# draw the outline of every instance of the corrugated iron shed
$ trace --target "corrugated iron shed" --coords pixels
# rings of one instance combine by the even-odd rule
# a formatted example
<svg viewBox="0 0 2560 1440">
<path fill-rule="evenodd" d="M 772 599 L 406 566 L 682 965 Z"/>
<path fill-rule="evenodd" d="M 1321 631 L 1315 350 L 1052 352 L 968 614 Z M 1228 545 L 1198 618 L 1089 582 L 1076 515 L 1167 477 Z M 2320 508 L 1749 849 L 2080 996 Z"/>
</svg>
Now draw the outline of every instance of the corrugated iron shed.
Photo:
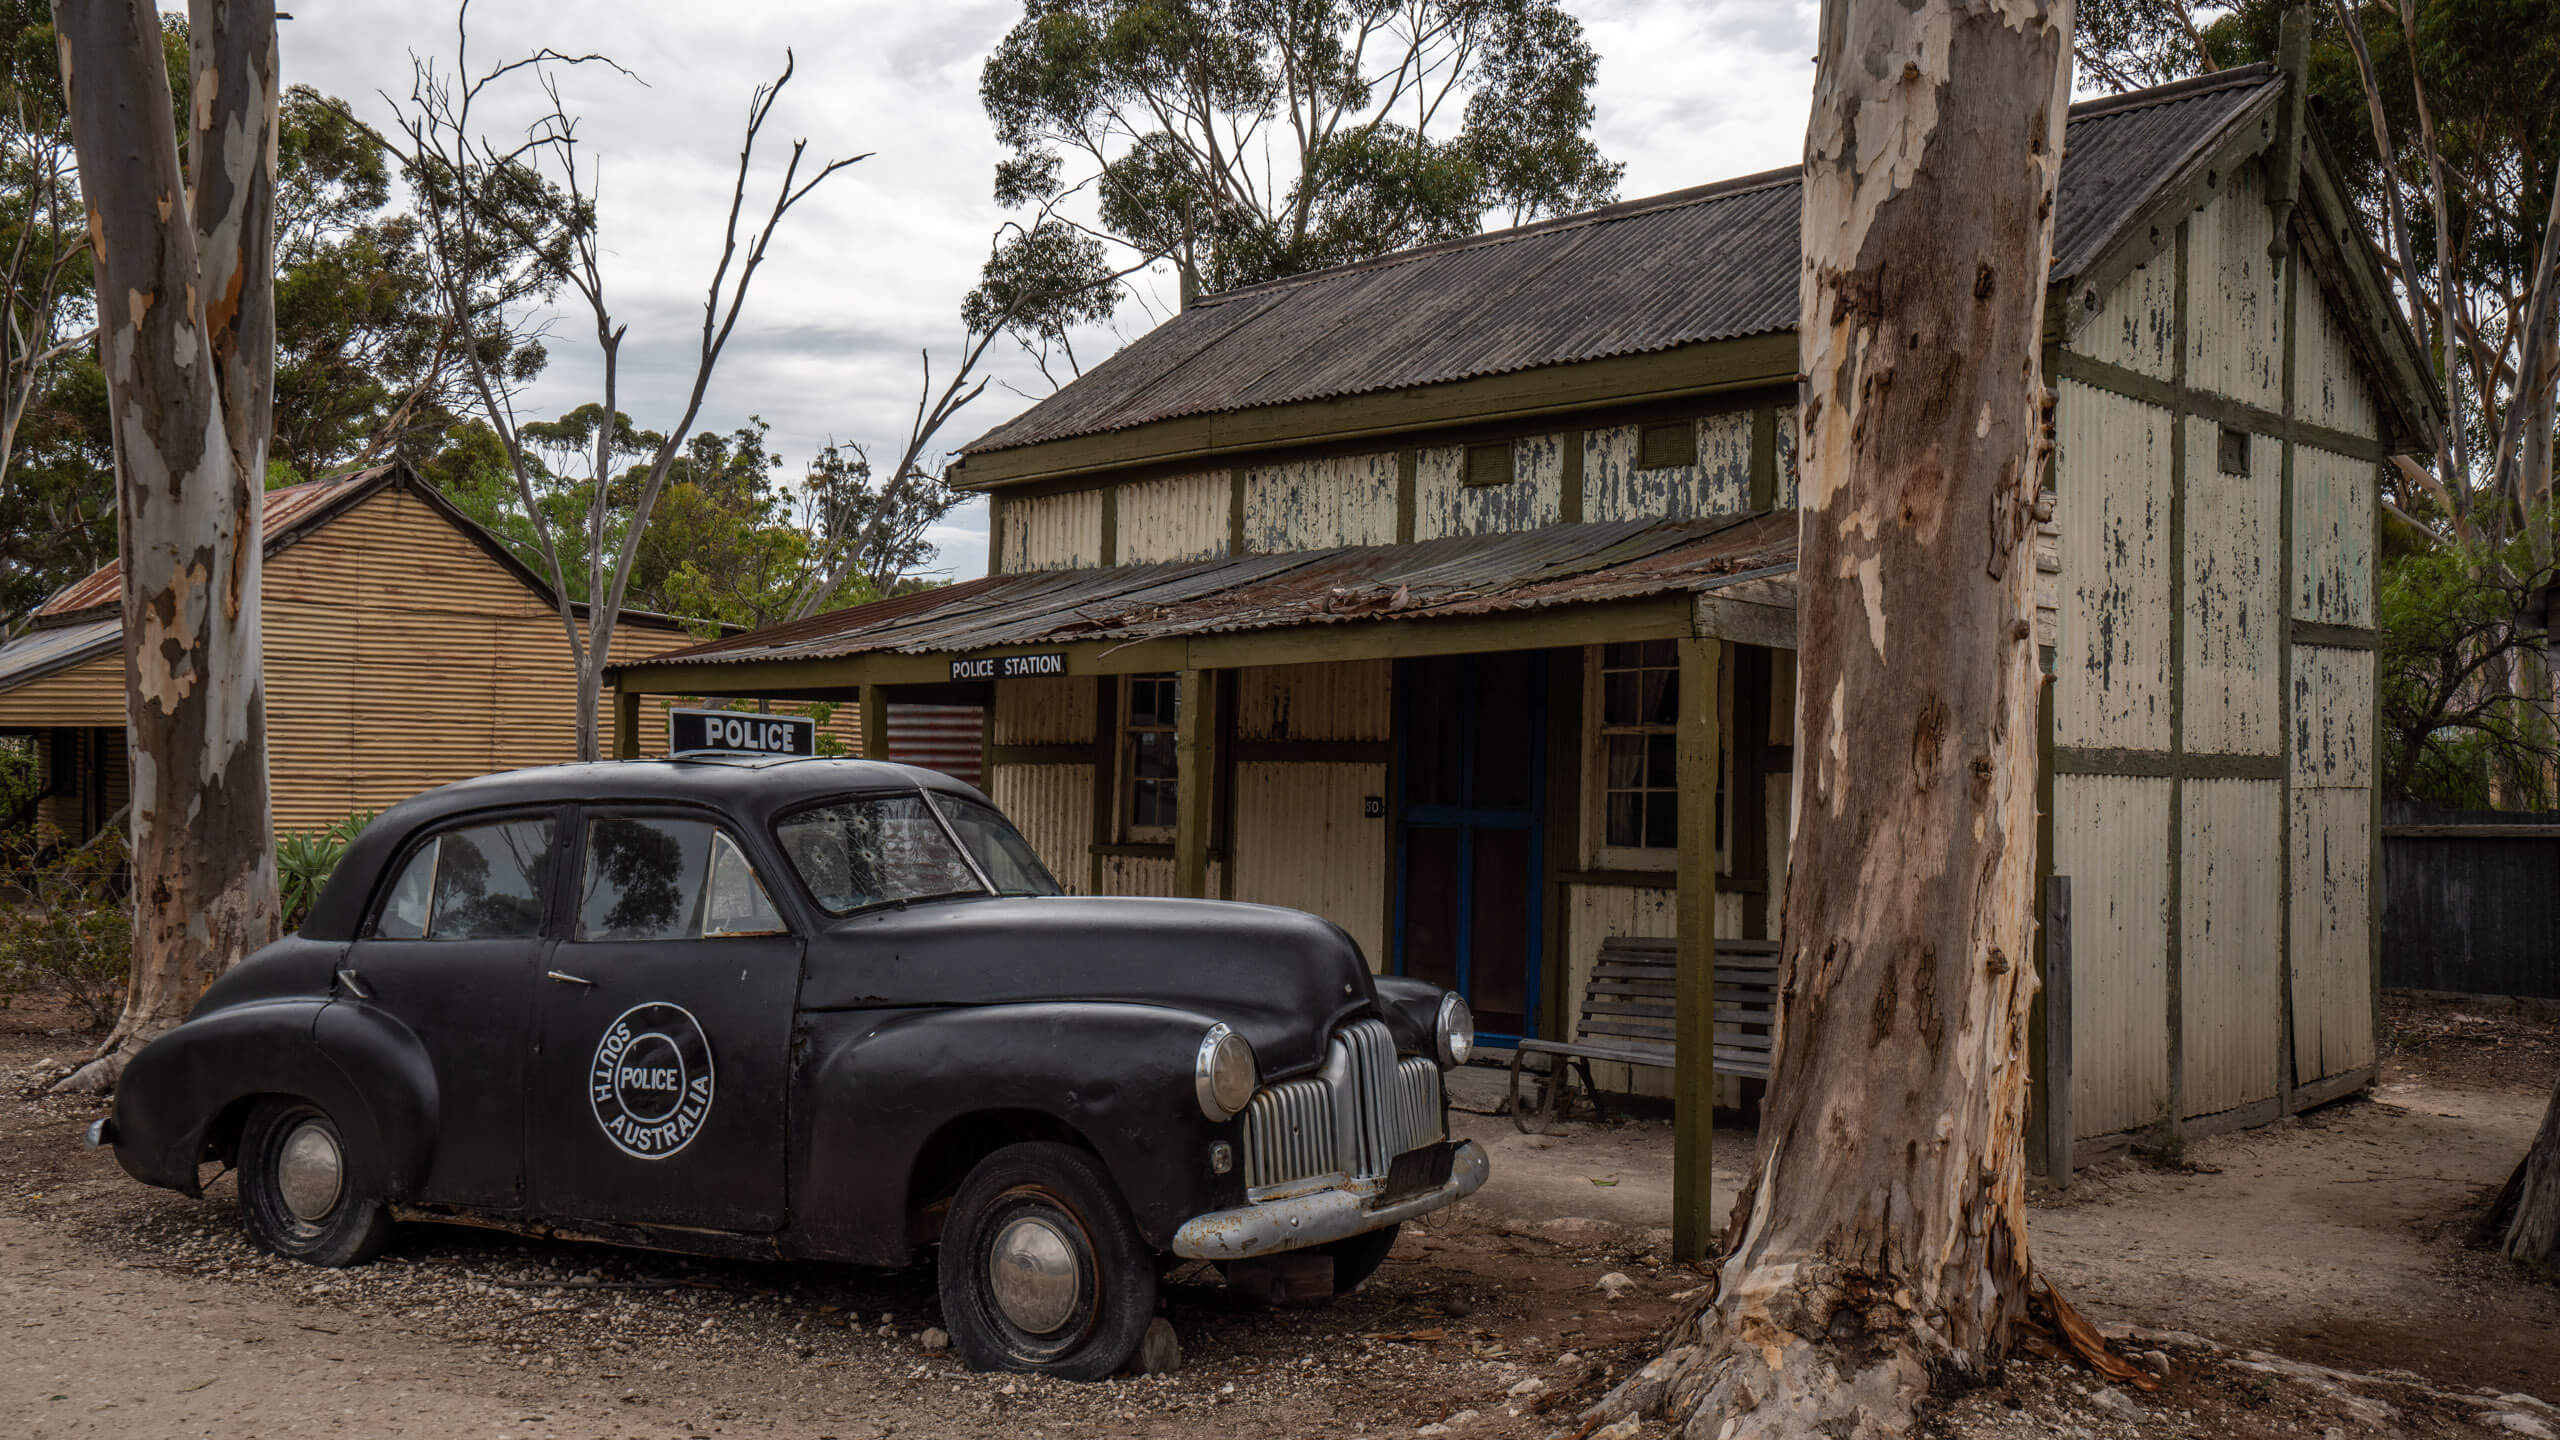
<svg viewBox="0 0 2560 1440">
<path fill-rule="evenodd" d="M 1799 173 L 1791 167 L 1207 297 L 1122 350 L 1055 395 L 963 448 L 976 454 L 1197 415 L 1400 389 L 1792 330 L 1799 310 Z M 2053 280 L 2067 281 L 2101 257 L 2143 205 L 2199 155 L 2270 105 L 2283 81 L 2270 66 L 2251 66 L 2073 107 L 2058 200 Z"/>
<path fill-rule="evenodd" d="M 113 618 L 32 630 L 0 646 L 0 691 L 4 691 L 81 663 L 116 646 L 122 631 L 121 619 Z"/>
<path fill-rule="evenodd" d="M 621 669 L 630 674 L 658 665 L 832 659 L 868 653 L 938 654 L 1094 640 L 1144 640 L 1365 622 L 1493 615 L 1703 591 L 1792 571 L 1798 519 L 1785 512 L 1751 517 L 1552 526 L 1527 532 L 1178 563 L 999 576 L 892 599 L 661 654 Z"/>
<path fill-rule="evenodd" d="M 283 487 L 264 493 L 261 524 L 264 541 L 270 551 L 341 500 L 384 479 L 389 467 L 378 467 Z M 60 590 L 34 613 L 37 625 L 121 603 L 121 562 L 111 561 L 100 569 Z"/>
</svg>

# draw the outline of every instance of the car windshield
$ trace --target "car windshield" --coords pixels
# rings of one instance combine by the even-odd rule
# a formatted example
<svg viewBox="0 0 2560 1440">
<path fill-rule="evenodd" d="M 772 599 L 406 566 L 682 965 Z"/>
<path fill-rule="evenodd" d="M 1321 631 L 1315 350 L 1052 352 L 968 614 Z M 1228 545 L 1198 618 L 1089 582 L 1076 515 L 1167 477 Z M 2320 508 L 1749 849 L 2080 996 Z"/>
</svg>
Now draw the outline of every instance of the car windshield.
<svg viewBox="0 0 2560 1440">
<path fill-rule="evenodd" d="M 998 893 L 1051 895 L 1058 887 L 1008 822 L 991 808 L 954 797 L 940 797 L 952 823 L 948 829 L 921 791 L 846 799 L 794 813 L 778 823 L 777 834 L 786 855 L 820 906 L 839 915 L 873 906 L 951 896 L 988 894 L 991 878 Z M 955 829 L 972 847 L 966 855 L 952 837 Z"/>
</svg>

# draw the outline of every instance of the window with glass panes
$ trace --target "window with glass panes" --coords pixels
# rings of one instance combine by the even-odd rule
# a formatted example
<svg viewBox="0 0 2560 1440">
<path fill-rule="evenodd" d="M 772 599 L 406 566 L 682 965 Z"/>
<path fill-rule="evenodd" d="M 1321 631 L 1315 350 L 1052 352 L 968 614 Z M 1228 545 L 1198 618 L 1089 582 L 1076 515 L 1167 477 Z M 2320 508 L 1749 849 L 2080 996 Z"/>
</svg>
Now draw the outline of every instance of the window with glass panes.
<svg viewBox="0 0 2560 1440">
<path fill-rule="evenodd" d="M 1123 839 L 1138 841 L 1171 840 L 1176 823 L 1177 769 L 1175 733 L 1179 690 L 1177 677 L 1171 673 L 1129 676 L 1123 698 L 1120 764 L 1123 777 Z"/>
<path fill-rule="evenodd" d="M 1606 645 L 1601 655 L 1599 734 L 1602 844 L 1613 849 L 1674 849 L 1677 844 L 1676 722 L 1678 665 L 1675 642 L 1659 640 Z"/>
</svg>

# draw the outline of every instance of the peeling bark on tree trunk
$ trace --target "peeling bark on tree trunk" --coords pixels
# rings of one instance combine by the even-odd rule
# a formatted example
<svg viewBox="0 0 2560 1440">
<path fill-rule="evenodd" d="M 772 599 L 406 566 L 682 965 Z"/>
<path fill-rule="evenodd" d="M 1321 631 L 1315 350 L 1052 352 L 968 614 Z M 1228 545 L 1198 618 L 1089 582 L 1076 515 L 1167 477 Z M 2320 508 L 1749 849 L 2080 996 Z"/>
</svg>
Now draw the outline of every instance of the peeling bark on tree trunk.
<svg viewBox="0 0 2560 1440">
<path fill-rule="evenodd" d="M 1779 1040 L 1754 1173 L 1735 1208 L 1716 1302 L 1594 1415 L 1660 1414 L 1701 1440 L 1906 1433 L 1934 1374 L 1982 1372 L 2002 1359 L 2030 1286 L 2023 1198 L 2036 783 L 2032 540 L 2050 419 L 2039 354 L 2068 81 L 2070 3 L 1826 0 L 1804 179 L 1798 817 L 1785 897 Z"/>
<path fill-rule="evenodd" d="M 2513 1260 L 2547 1270 L 2560 1271 L 2560 1085 L 2556 1087 L 2534 1142 L 2519 1169 L 2514 1215 L 2505 1232 L 2504 1253 Z"/>
<path fill-rule="evenodd" d="M 157 11 L 147 0 L 58 0 L 54 16 L 96 263 L 100 357 L 106 375 L 117 463 L 136 911 L 131 983 L 122 1016 L 96 1059 L 63 1082 L 65 1088 L 108 1089 L 133 1051 L 179 1021 L 213 978 L 277 934 L 260 641 L 261 519 L 273 369 L 272 213 L 278 105 L 274 9 L 266 0 L 195 0 L 190 16 L 188 173 L 181 174 Z"/>
</svg>

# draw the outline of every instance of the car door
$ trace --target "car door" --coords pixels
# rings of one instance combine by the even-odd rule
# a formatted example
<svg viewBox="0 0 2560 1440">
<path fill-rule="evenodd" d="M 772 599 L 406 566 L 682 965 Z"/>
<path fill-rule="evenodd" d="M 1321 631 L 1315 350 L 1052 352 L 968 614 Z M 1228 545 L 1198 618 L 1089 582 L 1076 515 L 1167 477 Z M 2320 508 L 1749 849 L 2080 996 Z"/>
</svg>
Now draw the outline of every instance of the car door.
<svg viewBox="0 0 2560 1440">
<path fill-rule="evenodd" d="M 538 986 L 539 1051 L 532 1078 L 526 1143 L 535 1209 L 549 1217 L 762 1232 L 780 1228 L 785 1214 L 785 1106 L 802 946 L 774 905 L 770 877 L 759 875 L 737 833 L 703 812 L 589 807 L 579 816 L 565 933 Z"/>
<path fill-rule="evenodd" d="M 427 1202 L 497 1212 L 521 1211 L 526 1200 L 523 1170 L 526 1066 L 534 1037 L 530 1015 L 546 951 L 560 851 L 561 811 L 546 808 L 470 817 L 416 837 L 391 868 L 392 880 L 349 955 L 354 984 L 341 993 L 341 1002 L 368 1005 L 392 1015 L 420 1039 L 433 1067 L 437 1089 L 437 1145 L 418 1198 Z"/>
</svg>

